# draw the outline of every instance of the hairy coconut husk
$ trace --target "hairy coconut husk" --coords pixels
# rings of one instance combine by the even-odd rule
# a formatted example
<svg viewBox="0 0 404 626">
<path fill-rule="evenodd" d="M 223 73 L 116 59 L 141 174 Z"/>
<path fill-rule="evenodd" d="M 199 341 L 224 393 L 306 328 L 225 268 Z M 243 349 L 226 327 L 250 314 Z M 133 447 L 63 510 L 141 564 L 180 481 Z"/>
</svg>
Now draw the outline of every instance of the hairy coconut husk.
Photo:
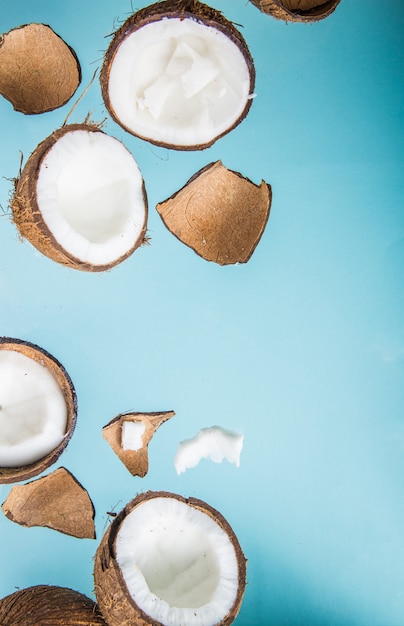
<svg viewBox="0 0 404 626">
<path fill-rule="evenodd" d="M 118 415 L 101 430 L 104 438 L 109 444 L 115 453 L 133 476 L 138 476 L 143 477 L 147 474 L 149 465 L 148 456 L 148 445 L 156 430 L 166 421 L 175 415 L 175 411 L 167 411 L 163 412 L 145 413 L 132 412 Z M 142 437 L 142 447 L 137 450 L 123 449 L 122 444 L 122 427 L 124 422 L 131 422 L 142 423 L 145 428 Z"/>
<path fill-rule="evenodd" d="M 334 11 L 341 0 L 249 0 L 263 12 L 268 14 L 277 19 L 294 22 L 313 22 L 318 21 L 327 17 Z"/>
<path fill-rule="evenodd" d="M 0 600 L 0 626 L 107 626 L 95 602 L 83 594 L 68 588 L 44 585 L 39 585 L 16 591 Z"/>
<path fill-rule="evenodd" d="M 197 0 L 162 0 L 139 10 L 129 17 L 115 33 L 105 55 L 103 64 L 100 74 L 100 82 L 103 99 L 107 109 L 113 119 L 129 133 L 135 134 L 132 130 L 123 124 L 116 114 L 111 104 L 108 91 L 109 76 L 112 63 L 117 50 L 125 38 L 136 30 L 150 23 L 165 19 L 179 18 L 184 19 L 193 19 L 210 27 L 215 28 L 225 34 L 242 52 L 248 67 L 250 78 L 250 93 L 254 93 L 255 80 L 256 76 L 254 62 L 244 38 L 234 25 L 219 11 Z M 223 135 L 228 133 L 241 123 L 248 113 L 253 99 L 249 99 L 241 116 L 224 132 L 214 138 L 210 142 L 199 145 L 186 146 L 169 144 L 153 140 L 148 137 L 137 135 L 141 138 L 156 145 L 181 150 L 198 150 L 207 148 Z"/>
<path fill-rule="evenodd" d="M 0 484 L 17 482 L 29 479 L 43 472 L 57 461 L 69 442 L 75 428 L 77 416 L 77 399 L 75 389 L 69 375 L 61 363 L 53 356 L 42 348 L 32 343 L 18 339 L 6 337 L 0 337 L 0 350 L 12 350 L 20 353 L 34 360 L 47 368 L 56 380 L 63 394 L 66 403 L 67 413 L 67 421 L 66 434 L 62 441 L 55 449 L 39 460 L 27 465 L 16 467 L 0 467 Z"/>
<path fill-rule="evenodd" d="M 247 262 L 252 255 L 264 231 L 270 212 L 272 197 L 271 186 L 263 181 L 258 186 L 240 174 L 226 168 L 220 161 L 208 165 L 196 173 L 181 189 L 166 200 L 157 204 L 156 208 L 167 228 L 180 240 L 205 259 L 223 265 Z"/>
<path fill-rule="evenodd" d="M 47 25 L 31 23 L 17 27 L 0 37 L 0 93 L 11 102 L 15 110 L 27 114 L 36 114 L 50 111 L 62 106 L 73 96 L 81 81 L 81 71 L 79 61 L 73 49 Z"/>
<path fill-rule="evenodd" d="M 208 515 L 224 530 L 231 541 L 237 557 L 239 583 L 237 596 L 231 609 L 221 622 L 219 626 L 227 626 L 233 623 L 240 609 L 244 593 L 246 580 L 246 560 L 235 534 L 228 522 L 217 510 L 201 500 L 194 498 L 185 498 L 179 495 L 163 491 L 157 492 L 149 491 L 139 495 L 129 503 L 114 519 L 104 535 L 96 553 L 94 570 L 95 592 L 98 604 L 104 617 L 110 626 L 161 626 L 161 623 L 152 619 L 138 607 L 129 593 L 116 558 L 116 539 L 121 524 L 125 518 L 134 508 L 151 499 L 164 497 L 176 499 Z"/>
<path fill-rule="evenodd" d="M 69 471 L 62 467 L 46 476 L 25 484 L 14 486 L 2 506 L 3 513 L 12 521 L 23 526 L 30 527 L 36 526 L 45 527 L 79 538 L 95 539 L 95 527 L 94 522 L 95 512 L 93 504 L 86 490 Z"/>
</svg>

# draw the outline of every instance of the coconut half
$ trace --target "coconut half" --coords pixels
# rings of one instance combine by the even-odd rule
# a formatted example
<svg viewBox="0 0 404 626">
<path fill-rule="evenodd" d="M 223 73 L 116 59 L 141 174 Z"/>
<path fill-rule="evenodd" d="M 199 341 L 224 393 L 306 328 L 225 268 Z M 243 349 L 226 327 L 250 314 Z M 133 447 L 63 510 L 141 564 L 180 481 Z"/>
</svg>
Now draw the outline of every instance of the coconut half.
<svg viewBox="0 0 404 626">
<path fill-rule="evenodd" d="M 55 261 L 74 269 L 97 272 L 110 269 L 128 257 L 144 242 L 147 222 L 147 198 L 143 179 L 133 156 L 121 142 L 101 131 L 95 124 L 73 124 L 60 128 L 38 145 L 28 160 L 16 184 L 15 192 L 11 204 L 14 221 L 23 237 L 27 239 L 41 252 Z"/>
<path fill-rule="evenodd" d="M 113 521 L 104 536 L 96 553 L 94 575 L 97 601 L 104 617 L 110 626 L 146 626 L 152 624 L 156 626 L 226 626 L 234 621 L 240 609 L 245 588 L 246 562 L 235 533 L 221 514 L 203 501 L 165 492 L 148 492 L 139 495 L 127 505 Z"/>
<path fill-rule="evenodd" d="M 341 0 L 249 0 L 263 12 L 281 20 L 295 22 L 313 22 L 318 21 L 327 17 L 334 12 Z"/>
<path fill-rule="evenodd" d="M 82 594 L 72 589 L 57 586 L 39 585 L 16 591 L 0 600 L 0 626 L 106 626 L 106 623 L 102 617 L 94 601 Z"/>
<path fill-rule="evenodd" d="M 254 63 L 246 43 L 238 30 L 218 11 L 196 0 L 166 0 L 151 5 L 133 14 L 116 32 L 106 53 L 100 76 L 102 94 L 106 106 L 113 119 L 130 133 L 155 144 L 179 150 L 203 149 L 211 145 L 241 122 L 249 111 L 254 93 L 255 77 Z"/>
<path fill-rule="evenodd" d="M 74 386 L 64 367 L 49 353 L 35 344 L 17 339 L 2 337 L 0 341 L 0 484 L 21 481 L 31 478 L 42 472 L 56 461 L 65 448 L 74 431 L 77 413 L 77 401 Z"/>
<path fill-rule="evenodd" d="M 68 44 L 47 25 L 31 23 L 17 27 L 0 36 L 0 92 L 13 106 L 15 110 L 27 114 L 37 114 L 53 110 L 64 105 L 73 95 L 81 82 L 81 69 L 76 53 Z"/>
</svg>

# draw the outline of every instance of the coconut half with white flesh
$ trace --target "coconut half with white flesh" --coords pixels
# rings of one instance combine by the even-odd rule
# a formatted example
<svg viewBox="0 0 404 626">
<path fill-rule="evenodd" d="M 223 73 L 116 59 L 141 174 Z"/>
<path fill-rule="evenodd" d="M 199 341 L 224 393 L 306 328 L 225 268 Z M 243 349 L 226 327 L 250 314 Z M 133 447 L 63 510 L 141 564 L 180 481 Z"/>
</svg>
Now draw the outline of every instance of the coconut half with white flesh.
<svg viewBox="0 0 404 626">
<path fill-rule="evenodd" d="M 0 341 L 0 483 L 10 483 L 25 480 L 37 475 L 56 462 L 68 443 L 75 428 L 77 412 L 77 401 L 74 386 L 68 374 L 59 361 L 45 350 L 34 344 L 17 339 L 2 337 Z"/>
<path fill-rule="evenodd" d="M 71 268 L 91 272 L 104 271 L 110 269 L 128 257 L 144 242 L 147 224 L 147 198 L 143 179 L 134 157 L 121 142 L 101 131 L 98 126 L 90 124 L 72 124 L 60 128 L 38 145 L 28 160 L 15 185 L 15 191 L 11 204 L 14 221 L 23 237 L 27 239 L 41 252 L 53 260 Z"/>
<path fill-rule="evenodd" d="M 247 115 L 254 95 L 255 75 L 254 63 L 244 38 L 231 22 L 218 11 L 196 0 L 166 0 L 151 5 L 133 14 L 116 32 L 106 53 L 100 76 L 102 94 L 106 106 L 113 119 L 130 133 L 157 145 L 180 150 L 193 150 L 206 148 L 239 124 Z"/>
<path fill-rule="evenodd" d="M 146 626 L 152 624 L 156 626 L 227 626 L 233 622 L 240 609 L 245 588 L 246 561 L 236 536 L 229 524 L 219 512 L 203 501 L 166 492 L 149 492 L 137 495 L 113 521 L 104 536 L 96 553 L 94 573 L 97 602 L 104 617 L 110 626 Z"/>
<path fill-rule="evenodd" d="M 293 22 L 315 22 L 324 19 L 334 12 L 341 0 L 250 0 L 253 4 L 263 12 L 275 17 L 276 19 Z"/>
</svg>

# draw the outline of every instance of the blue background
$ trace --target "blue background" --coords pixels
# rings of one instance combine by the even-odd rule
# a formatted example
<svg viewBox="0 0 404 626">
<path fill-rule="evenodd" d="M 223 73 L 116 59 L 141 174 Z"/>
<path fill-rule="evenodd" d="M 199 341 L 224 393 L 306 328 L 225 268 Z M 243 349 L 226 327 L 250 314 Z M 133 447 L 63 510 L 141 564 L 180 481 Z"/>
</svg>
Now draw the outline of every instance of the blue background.
<svg viewBox="0 0 404 626">
<path fill-rule="evenodd" d="M 38 343 L 63 362 L 75 385 L 80 409 L 73 439 L 55 467 L 65 465 L 87 489 L 96 507 L 97 540 L 79 540 L 47 529 L 19 527 L 0 514 L 1 561 L 0 597 L 26 586 L 45 583 L 67 586 L 93 596 L 92 558 L 108 522 L 107 511 L 119 510 L 140 491 L 162 489 L 199 497 L 220 510 L 233 527 L 248 559 L 248 584 L 237 626 L 404 626 L 404 232 L 403 119 L 404 16 L 400 0 L 343 0 L 333 15 L 317 24 L 285 24 L 263 14 L 246 0 L 215 0 L 212 4 L 240 27 L 254 58 L 257 72 L 256 97 L 246 121 L 206 151 L 185 153 L 158 148 L 128 135 L 107 116 L 97 78 L 68 120 L 82 122 L 90 111 L 96 122 L 108 117 L 105 131 L 123 141 L 134 154 L 145 180 L 150 210 L 148 231 L 152 241 L 111 272 L 92 275 L 60 267 L 20 239 L 8 209 L 13 177 L 18 175 L 21 152 L 26 160 L 37 144 L 61 124 L 101 63 L 111 33 L 130 13 L 148 3 L 128 0 L 0 0 L 0 32 L 28 22 L 46 22 L 77 51 L 84 77 L 76 96 L 61 109 L 38 116 L 23 116 L 0 98 L 0 333 Z M 154 207 L 182 186 L 200 168 L 217 159 L 257 183 L 264 179 L 273 186 L 273 205 L 267 228 L 249 263 L 223 268 L 203 260 L 169 233 Z M 160 427 L 149 445 L 150 470 L 145 479 L 133 478 L 102 438 L 101 428 L 120 412 L 172 410 L 177 415 Z M 245 434 L 240 466 L 204 462 L 177 477 L 173 463 L 178 442 L 215 423 Z M 0 495 L 2 503 L 11 487 L 2 485 Z"/>
</svg>

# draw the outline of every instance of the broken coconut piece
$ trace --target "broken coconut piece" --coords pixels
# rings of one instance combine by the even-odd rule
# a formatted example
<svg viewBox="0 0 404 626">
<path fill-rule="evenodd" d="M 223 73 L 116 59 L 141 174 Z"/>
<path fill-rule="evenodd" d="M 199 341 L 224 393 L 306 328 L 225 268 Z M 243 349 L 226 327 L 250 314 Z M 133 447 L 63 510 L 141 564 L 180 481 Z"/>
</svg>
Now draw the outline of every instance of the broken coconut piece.
<svg viewBox="0 0 404 626">
<path fill-rule="evenodd" d="M 152 624 L 163 626 L 212 626 L 217 625 L 226 626 L 232 623 L 239 612 L 245 588 L 246 561 L 236 536 L 229 524 L 219 512 L 203 501 L 165 492 L 146 492 L 133 499 L 113 521 L 104 536 L 96 553 L 94 573 L 96 598 L 104 617 L 110 626 L 145 626 Z"/>
<path fill-rule="evenodd" d="M 255 73 L 253 61 L 245 41 L 235 26 L 218 11 L 196 0 L 167 0 L 149 5 L 132 15 L 116 32 L 106 53 L 100 76 L 103 99 L 108 110 L 114 120 L 130 133 L 155 144 L 175 149 L 202 149 L 209 146 L 240 123 L 248 113 L 254 95 Z"/>
<path fill-rule="evenodd" d="M 181 474 L 189 468 L 196 467 L 202 459 L 207 459 L 219 464 L 225 459 L 239 467 L 240 463 L 240 456 L 243 445 L 243 435 L 227 429 L 217 426 L 210 427 L 201 429 L 193 438 L 182 441 L 178 446 L 175 457 L 174 464 L 177 474 Z"/>
<path fill-rule="evenodd" d="M 74 269 L 86 271 L 102 271 L 110 269 L 128 257 L 145 239 L 147 216 L 147 198 L 143 179 L 133 156 L 121 142 L 101 131 L 98 126 L 91 124 L 74 124 L 62 127 L 40 143 L 28 160 L 16 184 L 15 193 L 11 203 L 14 220 L 23 237 L 27 238 L 39 251 L 55 261 Z"/>
<path fill-rule="evenodd" d="M 23 526 L 30 527 L 36 526 L 45 527 L 79 538 L 95 539 L 95 529 L 94 522 L 95 510 L 87 492 L 69 471 L 62 467 L 48 475 L 23 485 L 17 485 L 12 488 L 6 500 L 2 506 L 3 513 L 12 521 Z"/>
<path fill-rule="evenodd" d="M 76 53 L 68 44 L 47 25 L 31 23 L 15 28 L 0 36 L 0 92 L 13 106 L 15 110 L 27 114 L 37 114 L 53 110 L 64 105 L 73 95 L 81 82 L 81 69 Z"/>
<path fill-rule="evenodd" d="M 68 443 L 75 428 L 77 413 L 77 401 L 74 386 L 64 367 L 49 353 L 35 344 L 18 339 L 4 337 L 0 339 L 0 484 L 21 481 L 34 477 L 56 462 Z"/>
<path fill-rule="evenodd" d="M 104 438 L 127 468 L 132 475 L 143 477 L 148 473 L 148 444 L 155 432 L 161 424 L 175 415 L 175 411 L 164 411 L 166 412 L 142 413 L 129 412 L 131 413 L 121 414 L 116 417 L 103 428 L 102 432 Z"/>
<path fill-rule="evenodd" d="M 167 228 L 180 240 L 205 259 L 223 265 L 247 262 L 253 253 L 263 233 L 269 217 L 272 197 L 271 186 L 263 181 L 258 186 L 240 174 L 226 168 L 220 161 L 208 165 L 196 173 L 183 188 L 166 200 L 157 204 L 156 208 Z"/>
<path fill-rule="evenodd" d="M 263 12 L 281 20 L 295 22 L 314 22 L 326 18 L 334 11 L 341 0 L 249 0 Z"/>
<path fill-rule="evenodd" d="M 68 588 L 44 585 L 39 585 L 16 591 L 0 600 L 0 626 L 107 626 L 95 602 L 83 594 Z"/>
</svg>

